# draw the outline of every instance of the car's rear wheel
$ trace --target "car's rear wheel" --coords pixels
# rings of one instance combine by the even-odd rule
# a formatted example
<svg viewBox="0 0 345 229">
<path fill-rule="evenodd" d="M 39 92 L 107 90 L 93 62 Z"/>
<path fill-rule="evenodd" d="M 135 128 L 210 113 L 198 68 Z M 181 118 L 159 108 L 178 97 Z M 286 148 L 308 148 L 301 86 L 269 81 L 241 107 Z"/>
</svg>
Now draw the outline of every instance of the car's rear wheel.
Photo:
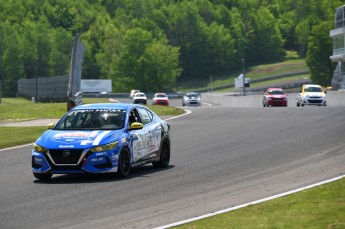
<svg viewBox="0 0 345 229">
<path fill-rule="evenodd" d="M 164 141 L 162 144 L 160 151 L 160 156 L 159 161 L 156 161 L 152 163 L 155 168 L 163 168 L 168 166 L 170 161 L 170 146 L 168 141 Z"/>
<path fill-rule="evenodd" d="M 126 148 L 125 148 L 121 150 L 119 159 L 117 175 L 122 178 L 128 176 L 129 173 L 131 168 L 130 157 L 130 153 L 128 149 Z"/>
<path fill-rule="evenodd" d="M 34 172 L 33 174 L 35 178 L 36 178 L 43 181 L 47 181 L 51 179 L 52 175 L 53 174 L 43 173 L 36 173 Z"/>
</svg>

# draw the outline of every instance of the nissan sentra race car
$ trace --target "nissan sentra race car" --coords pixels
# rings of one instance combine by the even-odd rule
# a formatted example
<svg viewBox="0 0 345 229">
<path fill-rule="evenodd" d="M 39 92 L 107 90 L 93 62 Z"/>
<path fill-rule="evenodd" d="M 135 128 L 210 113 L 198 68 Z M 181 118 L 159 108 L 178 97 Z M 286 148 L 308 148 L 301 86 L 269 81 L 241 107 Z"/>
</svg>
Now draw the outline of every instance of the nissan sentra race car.
<svg viewBox="0 0 345 229">
<path fill-rule="evenodd" d="M 37 179 L 44 180 L 48 180 L 55 174 L 92 173 L 90 174 L 105 173 L 116 173 L 121 177 L 127 176 L 133 167 L 143 165 L 148 163 L 152 163 L 154 167 L 168 167 L 170 159 L 170 125 L 165 121 L 161 119 L 151 110 L 143 106 L 134 104 L 112 103 L 105 103 L 103 104 L 90 104 L 78 106 L 72 109 L 68 112 L 55 124 L 48 125 L 48 130 L 43 133 L 35 142 L 32 152 L 32 170 L 33 174 Z"/>
</svg>

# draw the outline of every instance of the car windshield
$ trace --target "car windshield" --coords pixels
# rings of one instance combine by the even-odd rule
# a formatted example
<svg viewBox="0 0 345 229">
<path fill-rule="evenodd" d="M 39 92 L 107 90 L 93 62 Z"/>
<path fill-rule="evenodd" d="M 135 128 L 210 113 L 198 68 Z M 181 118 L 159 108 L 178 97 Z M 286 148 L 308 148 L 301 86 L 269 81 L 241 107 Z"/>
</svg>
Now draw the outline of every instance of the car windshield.
<svg viewBox="0 0 345 229">
<path fill-rule="evenodd" d="M 269 94 L 276 95 L 280 95 L 284 94 L 284 92 L 280 90 L 276 90 L 272 91 L 269 91 Z"/>
<path fill-rule="evenodd" d="M 146 95 L 143 93 L 137 93 L 133 96 L 138 97 L 144 97 Z"/>
<path fill-rule="evenodd" d="M 87 130 L 91 129 L 104 130 L 110 130 L 122 129 L 124 126 L 126 112 L 122 110 L 99 110 L 101 109 L 93 110 L 86 109 L 84 110 L 75 110 L 70 112 L 63 117 L 57 124 L 54 128 L 56 130 Z"/>
<path fill-rule="evenodd" d="M 154 97 L 160 98 L 164 98 L 168 97 L 164 94 L 156 94 L 156 96 Z"/>
<path fill-rule="evenodd" d="M 308 87 L 304 89 L 306 90 L 304 91 L 309 92 L 322 92 L 322 89 L 318 87 Z"/>
<path fill-rule="evenodd" d="M 196 97 L 198 97 L 198 94 L 188 94 L 187 97 L 191 98 Z"/>
</svg>

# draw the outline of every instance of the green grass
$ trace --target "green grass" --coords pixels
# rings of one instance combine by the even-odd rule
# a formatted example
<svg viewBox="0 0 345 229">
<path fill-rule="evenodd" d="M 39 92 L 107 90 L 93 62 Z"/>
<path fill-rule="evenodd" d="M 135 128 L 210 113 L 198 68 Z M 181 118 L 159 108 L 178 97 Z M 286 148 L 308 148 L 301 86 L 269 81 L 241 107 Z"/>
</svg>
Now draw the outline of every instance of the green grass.
<svg viewBox="0 0 345 229">
<path fill-rule="evenodd" d="M 250 88 L 247 90 L 249 90 L 252 88 L 259 87 L 267 85 L 269 85 L 277 83 L 286 83 L 295 80 L 303 79 L 308 78 L 306 79 L 310 78 L 310 75 L 308 74 L 302 74 L 304 75 L 292 76 L 286 77 L 279 79 L 270 80 L 261 82 L 253 83 L 250 84 Z M 235 87 L 229 87 L 229 88 L 218 90 L 213 90 L 216 92 L 225 92 L 234 91 L 236 90 Z M 286 90 L 287 92 L 290 90 Z M 296 90 L 291 90 L 294 91 Z"/>
<path fill-rule="evenodd" d="M 20 98 L 2 98 L 0 106 L 0 120 L 13 121 L 19 121 L 36 119 L 53 118 L 60 118 L 67 110 L 66 103 L 38 103 L 36 104 L 31 102 L 31 100 L 27 100 Z"/>
<path fill-rule="evenodd" d="M 41 126 L 33 127 L 0 127 L 0 134 L 1 138 L 0 145 L 0 149 L 10 147 L 21 145 L 22 145 L 35 142 L 38 137 L 46 130 L 47 130 L 47 127 Z"/>
<path fill-rule="evenodd" d="M 206 229 L 249 228 L 307 228 L 345 228 L 345 179 L 341 179 L 336 181 L 320 186 L 276 199 L 218 215 L 175 227 L 179 229 Z"/>
<path fill-rule="evenodd" d="M 293 59 L 290 59 L 282 62 L 262 65 L 250 67 L 245 70 L 246 78 L 250 78 L 252 80 L 265 77 L 272 76 L 280 75 L 290 73 L 308 71 L 305 61 L 305 59 L 297 58 Z M 211 79 L 205 79 L 200 81 L 194 79 L 194 80 L 179 82 L 177 84 L 177 90 L 182 92 L 191 91 L 226 85 L 226 84 L 230 84 L 234 83 L 235 78 L 237 78 L 242 72 L 235 72 L 227 75 L 217 76 L 212 76 L 212 83 L 210 83 Z M 305 76 L 298 76 L 294 79 L 300 79 L 306 77 Z M 224 91 L 228 91 L 232 89 L 230 88 Z M 309 74 L 307 77 L 309 78 Z"/>
</svg>

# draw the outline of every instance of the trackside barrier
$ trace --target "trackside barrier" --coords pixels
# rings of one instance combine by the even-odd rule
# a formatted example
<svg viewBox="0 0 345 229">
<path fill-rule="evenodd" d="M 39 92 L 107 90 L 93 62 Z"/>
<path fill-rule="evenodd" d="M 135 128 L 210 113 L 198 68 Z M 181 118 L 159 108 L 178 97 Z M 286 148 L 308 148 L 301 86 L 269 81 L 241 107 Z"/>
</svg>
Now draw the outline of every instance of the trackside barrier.
<svg viewBox="0 0 345 229">
<path fill-rule="evenodd" d="M 203 102 L 204 101 L 223 106 L 234 107 L 262 107 L 263 92 L 262 94 L 249 95 L 243 96 L 239 94 L 231 93 L 202 93 L 201 97 Z M 345 106 L 345 91 L 327 91 L 327 106 Z M 297 93 L 289 93 L 288 96 L 288 107 L 296 107 L 296 97 Z"/>
</svg>

